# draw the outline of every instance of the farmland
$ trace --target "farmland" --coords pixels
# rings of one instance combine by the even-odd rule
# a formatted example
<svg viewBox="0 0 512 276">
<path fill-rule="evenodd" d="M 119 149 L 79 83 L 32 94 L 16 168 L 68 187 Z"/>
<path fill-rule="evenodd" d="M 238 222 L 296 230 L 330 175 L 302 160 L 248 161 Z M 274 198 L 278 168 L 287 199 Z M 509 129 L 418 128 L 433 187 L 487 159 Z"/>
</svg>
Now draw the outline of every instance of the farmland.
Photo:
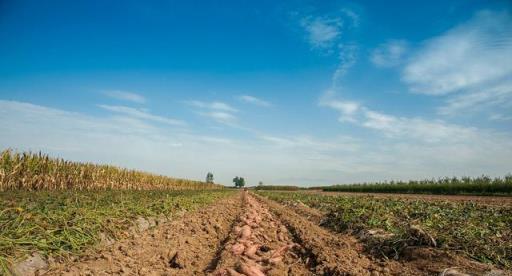
<svg viewBox="0 0 512 276">
<path fill-rule="evenodd" d="M 456 255 L 445 255 L 435 252 L 422 255 L 421 259 L 387 258 L 368 252 L 362 242 L 349 233 L 337 233 L 319 225 L 318 221 L 323 215 L 308 207 L 296 205 L 292 208 L 284 200 L 282 204 L 268 198 L 273 192 L 261 192 L 262 196 L 248 192 L 219 192 L 215 200 L 181 216 L 176 216 L 144 231 L 127 232 L 119 237 L 109 245 L 101 244 L 81 250 L 82 253 L 63 260 L 55 253 L 45 275 L 90 275 L 111 274 L 144 275 L 154 273 L 172 275 L 428 275 L 434 275 L 456 266 L 458 271 L 470 272 L 479 275 L 492 271 L 507 275 L 505 270 L 498 270 L 492 266 L 472 261 Z M 184 197 L 195 197 L 199 201 L 203 192 L 185 192 Z"/>
<path fill-rule="evenodd" d="M 103 274 L 144 275 L 155 273 L 171 275 L 433 275 L 448 271 L 477 274 L 494 273 L 509 275 L 512 244 L 511 240 L 512 210 L 509 204 L 482 204 L 469 201 L 455 201 L 392 197 L 347 193 L 307 191 L 294 187 L 260 185 L 255 191 L 227 189 L 219 185 L 162 176 L 110 166 L 67 161 L 40 154 L 3 151 L 0 166 L 0 271 L 5 274 L 26 275 L 99 275 Z"/>
<path fill-rule="evenodd" d="M 479 275 L 492 271 L 506 272 L 510 251 L 507 226 L 510 222 L 509 209 L 500 211 L 467 207 L 462 213 L 452 209 L 442 210 L 448 206 L 428 203 L 407 206 L 399 202 L 384 203 L 379 200 L 373 200 L 308 194 L 301 192 L 277 192 L 269 191 L 247 192 L 224 189 L 199 191 L 107 190 L 77 191 L 2 191 L 2 208 L 0 240 L 3 265 L 8 267 L 16 259 L 22 260 L 37 251 L 49 264 L 43 268 L 47 275 L 149 274 L 154 273 L 173 275 L 284 275 L 288 272 L 294 275 L 433 275 L 455 266 L 458 270 Z M 402 232 L 404 226 L 414 218 L 427 232 L 432 230 L 425 226 L 444 221 L 438 217 L 447 215 L 457 223 L 447 229 L 461 228 L 459 234 L 467 237 L 468 246 L 464 248 L 446 248 L 451 254 L 446 255 L 440 250 L 447 245 L 457 245 L 460 241 L 452 237 L 450 231 L 443 237 L 432 232 L 439 248 L 427 253 L 418 250 L 431 248 L 424 236 Z M 358 238 L 356 229 L 373 229 L 378 227 L 397 235 L 385 241 Z M 470 244 L 488 257 L 477 262 L 470 260 Z M 458 221 L 463 212 L 468 212 L 466 218 L 469 225 L 485 218 L 485 223 L 465 227 Z M 488 237 L 489 231 L 498 231 L 501 236 L 476 242 L 474 236 Z M 397 217 L 405 206 L 408 217 Z M 476 227 L 481 227 L 481 232 L 468 236 Z M 395 224 L 398 218 L 403 219 L 405 224 Z"/>
<path fill-rule="evenodd" d="M 368 250 L 375 254 L 390 258 L 400 258 L 404 253 L 404 249 L 413 246 L 430 246 L 445 250 L 461 253 L 472 259 L 505 267 L 511 267 L 512 247 L 511 233 L 512 219 L 512 206 L 489 206 L 466 201 L 461 202 L 419 200 L 408 200 L 390 197 L 382 198 L 369 195 L 359 196 L 347 194 L 341 195 L 326 195 L 311 193 L 272 192 L 260 191 L 259 194 L 294 208 L 298 202 L 318 210 L 323 214 L 322 225 L 336 232 L 363 235 L 369 231 L 383 230 L 379 238 L 368 238 L 366 246 Z"/>
<path fill-rule="evenodd" d="M 58 260 L 62 260 L 75 257 L 100 244 L 125 237 L 136 228 L 152 226 L 211 203 L 234 193 L 224 189 L 219 185 L 162 176 L 110 166 L 66 161 L 38 153 L 20 153 L 7 150 L 1 153 L 0 160 L 0 271 L 6 272 L 11 264 L 28 256 L 33 252 Z"/>
<path fill-rule="evenodd" d="M 193 210 L 227 196 L 233 192 L 220 190 L 212 191 L 69 191 L 65 192 L 45 191 L 32 192 L 28 191 L 9 191 L 0 193 L 0 264 L 6 270 L 8 259 L 13 260 L 22 258 L 31 252 L 39 252 L 45 255 L 55 258 L 78 255 L 91 246 L 97 245 L 106 239 L 120 239 L 126 236 L 130 229 L 138 226 L 138 221 L 148 219 L 148 223 L 161 223 L 185 212 Z"/>
</svg>

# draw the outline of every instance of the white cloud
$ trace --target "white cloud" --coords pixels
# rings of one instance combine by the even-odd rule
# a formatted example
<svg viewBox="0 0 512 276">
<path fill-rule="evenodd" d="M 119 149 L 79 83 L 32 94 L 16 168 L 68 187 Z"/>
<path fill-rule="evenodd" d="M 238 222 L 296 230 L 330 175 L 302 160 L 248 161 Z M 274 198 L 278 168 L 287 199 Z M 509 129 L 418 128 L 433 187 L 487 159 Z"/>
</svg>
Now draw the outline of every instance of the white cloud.
<svg viewBox="0 0 512 276">
<path fill-rule="evenodd" d="M 339 18 L 313 17 L 307 17 L 302 19 L 301 24 L 305 30 L 307 34 L 309 43 L 316 48 L 327 48 L 331 47 L 336 40 L 340 38 L 341 32 L 341 28 L 343 25 L 343 21 Z"/>
<path fill-rule="evenodd" d="M 351 20 L 353 28 L 354 27 L 358 27 L 360 23 L 360 18 L 359 14 L 358 14 L 352 10 L 347 8 L 343 8 L 341 11 L 345 16 Z"/>
<path fill-rule="evenodd" d="M 339 120 L 341 122 L 356 122 L 355 116 L 357 112 L 358 112 L 360 108 L 360 104 L 356 102 L 345 100 L 341 100 L 335 97 L 335 91 L 329 90 L 320 98 L 319 103 L 320 106 L 328 107 L 338 111 L 340 113 Z"/>
<path fill-rule="evenodd" d="M 326 50 L 328 54 L 333 53 L 335 49 L 332 48 L 338 45 L 342 35 L 343 29 L 347 30 L 348 29 L 358 27 L 360 19 L 358 14 L 352 10 L 344 8 L 334 14 L 315 16 L 310 15 L 304 17 L 300 20 L 300 24 L 304 29 L 307 36 L 307 40 L 313 48 Z"/>
<path fill-rule="evenodd" d="M 483 112 L 490 119 L 497 116 L 505 118 L 510 116 L 512 105 L 512 16 L 506 12 L 481 11 L 468 21 L 453 28 L 441 35 L 428 40 L 411 58 L 402 73 L 402 78 L 414 92 L 437 96 L 443 96 L 445 103 L 438 110 L 440 115 L 465 116 Z"/>
<path fill-rule="evenodd" d="M 203 109 L 207 109 L 220 111 L 231 112 L 233 113 L 238 111 L 238 110 L 226 103 L 217 101 L 209 102 L 199 101 L 193 100 L 195 101 L 186 101 L 185 103 L 191 106 Z"/>
<path fill-rule="evenodd" d="M 391 120 L 398 122 L 399 131 L 390 130 L 394 126 L 382 124 L 379 114 L 367 119 L 362 109 L 359 113 L 360 124 L 366 120 L 373 120 L 373 129 L 391 134 L 388 138 L 377 135 L 369 135 L 359 139 L 337 136 L 321 139 L 312 135 L 291 135 L 267 134 L 245 139 L 212 135 L 206 129 L 192 130 L 182 130 L 132 116 L 94 116 L 26 103 L 0 100 L 0 148 L 41 151 L 66 159 L 118 165 L 172 176 L 202 180 L 208 171 L 213 171 L 216 180 L 229 185 L 234 175 L 243 175 L 251 185 L 256 185 L 259 180 L 269 184 L 313 185 L 394 179 L 411 179 L 458 175 L 503 175 L 509 172 L 512 153 L 512 139 L 511 135 L 482 130 L 463 129 L 459 130 L 452 125 L 438 122 L 440 126 L 422 125 L 421 130 L 433 129 L 437 134 L 429 141 L 410 139 L 410 131 L 416 136 L 427 135 L 420 131 L 412 131 L 414 120 L 391 116 Z"/>
<path fill-rule="evenodd" d="M 490 120 L 493 121 L 510 121 L 512 120 L 512 116 L 508 116 L 501 114 L 491 114 L 489 117 Z"/>
<path fill-rule="evenodd" d="M 305 149 L 318 154 L 318 153 L 325 152 L 333 153 L 333 151 L 354 151 L 359 149 L 359 144 L 355 139 L 348 137 L 337 137 L 331 140 L 322 140 L 306 135 L 301 135 L 290 137 L 286 137 L 265 135 L 260 137 L 260 138 L 277 146 L 281 148 L 289 148 L 293 150 L 301 149 Z"/>
<path fill-rule="evenodd" d="M 342 77 L 346 75 L 349 69 L 356 63 L 357 59 L 357 53 L 358 47 L 354 44 L 340 44 L 338 48 L 339 48 L 339 63 L 333 75 L 332 79 L 333 87 L 335 87 L 338 81 L 340 81 Z"/>
<path fill-rule="evenodd" d="M 390 179 L 407 179 L 428 178 L 436 176 L 452 176 L 488 174 L 501 175 L 509 173 L 509 169 L 500 162 L 510 163 L 512 159 L 512 137 L 510 133 L 464 126 L 448 123 L 441 120 L 431 120 L 419 118 L 400 117 L 372 110 L 359 104 L 357 109 L 348 109 L 344 107 L 345 101 L 339 100 L 332 93 L 327 100 L 323 99 L 323 106 L 339 111 L 340 121 L 344 123 L 349 122 L 354 125 L 375 131 L 375 135 L 370 135 L 360 142 L 360 149 L 353 154 L 343 154 L 344 158 L 340 158 L 330 155 L 323 157 L 331 163 L 337 165 L 329 167 L 329 172 L 324 172 L 324 177 L 332 173 L 358 175 L 359 179 L 366 178 L 372 181 L 385 178 Z M 350 120 L 343 120 L 348 112 Z"/>
<path fill-rule="evenodd" d="M 234 175 L 254 170 L 253 179 L 262 172 L 258 168 L 266 163 L 265 158 L 269 153 L 259 154 L 257 150 L 252 153 L 252 147 L 247 147 L 248 143 L 243 143 L 229 138 L 209 135 L 205 133 L 194 133 L 189 130 L 170 128 L 165 124 L 153 124 L 154 120 L 146 120 L 145 116 L 103 116 L 98 117 L 21 102 L 0 100 L 0 148 L 40 151 L 66 159 L 98 163 L 111 164 L 178 177 L 203 180 L 208 171 L 214 171 L 216 180 L 229 185 Z"/>
<path fill-rule="evenodd" d="M 346 31 L 359 26 L 359 15 L 353 11 L 345 8 L 337 11 L 336 15 L 310 16 L 305 17 L 301 20 L 301 24 L 307 34 L 309 43 L 315 48 L 319 48 L 329 55 L 337 52 L 338 63 L 337 67 L 332 76 L 332 81 L 330 89 L 336 90 L 339 81 L 347 74 L 349 69 L 356 63 L 357 59 L 358 45 L 350 41 L 343 41 L 341 36 L 342 31 Z"/>
<path fill-rule="evenodd" d="M 378 131 L 382 135 L 389 138 L 409 139 L 413 141 L 432 143 L 433 142 L 452 142 L 467 138 L 474 135 L 477 129 L 459 126 L 454 124 L 449 124 L 440 120 L 429 120 L 418 118 L 399 117 L 375 111 L 356 102 L 345 100 L 341 100 L 333 91 L 328 91 L 320 98 L 319 102 L 320 106 L 331 108 L 339 113 L 338 121 L 342 123 L 348 122 L 358 126 Z"/>
<path fill-rule="evenodd" d="M 469 111 L 474 111 L 491 110 L 491 114 L 497 112 L 500 107 L 504 109 L 503 112 L 512 110 L 512 81 L 505 81 L 498 84 L 482 88 L 478 88 L 473 91 L 457 95 L 446 100 L 446 104 L 439 108 L 439 113 L 445 115 L 454 115 L 462 113 L 466 113 Z M 502 113 L 500 117 L 506 117 Z M 496 117 L 497 113 L 493 115 Z"/>
<path fill-rule="evenodd" d="M 242 95 L 238 97 L 239 100 L 243 102 L 252 104 L 263 107 L 269 107 L 273 105 L 269 102 L 258 98 L 253 96 L 247 95 Z"/>
<path fill-rule="evenodd" d="M 210 112 L 201 112 L 200 114 L 207 117 L 212 119 L 220 123 L 226 124 L 229 125 L 234 125 L 232 124 L 236 123 L 237 119 L 233 114 L 227 112 L 217 111 L 212 111 Z"/>
<path fill-rule="evenodd" d="M 408 50 L 408 43 L 404 40 L 390 40 L 382 44 L 372 51 L 370 58 L 371 62 L 375 65 L 379 67 L 391 67 L 396 66 L 402 63 L 404 56 Z"/>
<path fill-rule="evenodd" d="M 439 95 L 475 89 L 512 77 L 512 19 L 509 13 L 503 12 L 499 13 L 487 11 L 482 11 L 469 21 L 454 28 L 439 36 L 429 40 L 425 44 L 412 58 L 403 71 L 402 78 L 410 87 L 415 92 L 433 95 Z"/>
<path fill-rule="evenodd" d="M 465 127 L 448 123 L 438 120 L 427 120 L 420 118 L 416 118 L 398 117 L 369 110 L 364 110 L 364 118 L 361 123 L 364 127 L 380 131 L 384 135 L 391 138 L 405 139 L 409 139 L 413 141 L 429 143 L 444 143 L 449 144 L 472 139 L 479 136 L 477 128 Z"/>
<path fill-rule="evenodd" d="M 164 117 L 151 114 L 144 110 L 130 107 L 123 106 L 103 105 L 97 105 L 101 108 L 109 111 L 126 115 L 135 118 L 144 120 L 148 120 L 165 124 L 177 126 L 182 126 L 187 124 L 184 121 L 165 117 Z"/>
<path fill-rule="evenodd" d="M 146 98 L 143 96 L 135 93 L 124 91 L 116 90 L 112 90 L 110 91 L 106 91 L 103 93 L 109 97 L 114 98 L 119 100 L 128 101 L 135 103 L 142 104 L 146 102 Z"/>
<path fill-rule="evenodd" d="M 197 108 L 197 113 L 203 116 L 211 119 L 219 123 L 234 127 L 240 127 L 236 124 L 238 119 L 235 115 L 238 111 L 237 109 L 223 102 L 216 101 L 208 102 L 194 100 L 192 101 L 186 101 L 185 104 Z"/>
</svg>

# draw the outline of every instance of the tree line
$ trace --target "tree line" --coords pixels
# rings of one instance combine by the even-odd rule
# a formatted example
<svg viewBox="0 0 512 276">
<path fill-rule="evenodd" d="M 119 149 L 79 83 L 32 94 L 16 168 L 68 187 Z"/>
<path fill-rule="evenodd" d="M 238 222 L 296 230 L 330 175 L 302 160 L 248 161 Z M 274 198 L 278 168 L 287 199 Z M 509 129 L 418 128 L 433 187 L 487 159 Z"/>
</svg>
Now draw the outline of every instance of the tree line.
<svg viewBox="0 0 512 276">
<path fill-rule="evenodd" d="M 469 177 L 456 178 L 458 177 L 421 180 L 399 181 L 354 184 L 344 185 L 337 185 L 321 188 L 325 191 L 358 192 L 383 193 L 413 193 L 436 194 L 469 194 L 492 195 L 500 195 L 498 194 L 508 195 L 512 194 L 512 173 L 502 178 L 500 177 L 492 178 L 488 176 L 482 176 L 473 178 Z"/>
</svg>

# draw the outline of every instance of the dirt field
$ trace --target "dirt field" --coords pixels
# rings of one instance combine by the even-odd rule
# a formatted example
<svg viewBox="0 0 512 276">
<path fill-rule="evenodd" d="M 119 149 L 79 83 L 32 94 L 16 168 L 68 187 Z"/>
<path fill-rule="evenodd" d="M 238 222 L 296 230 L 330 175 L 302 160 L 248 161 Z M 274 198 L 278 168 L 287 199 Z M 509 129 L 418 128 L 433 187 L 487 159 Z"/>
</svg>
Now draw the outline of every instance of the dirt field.
<svg viewBox="0 0 512 276">
<path fill-rule="evenodd" d="M 406 259 L 398 261 L 378 259 L 365 253 L 362 244 L 353 236 L 332 233 L 318 226 L 321 214 L 305 206 L 298 206 L 293 210 L 277 203 L 247 192 L 240 193 L 176 220 L 168 222 L 110 245 L 101 250 L 69 263 L 53 263 L 44 275 L 228 275 L 232 276 L 243 275 L 251 276 L 272 275 L 437 275 L 468 275 L 455 273 L 455 271 L 480 275 L 512 275 L 506 272 L 491 271 L 492 267 L 474 262 L 460 257 L 428 249 L 411 249 Z"/>
<path fill-rule="evenodd" d="M 328 195 L 370 196 L 381 198 L 399 198 L 415 200 L 419 199 L 424 200 L 450 201 L 467 202 L 471 202 L 479 204 L 487 205 L 500 206 L 512 206 L 512 197 L 508 196 L 484 196 L 462 195 L 438 195 L 416 194 L 407 194 L 365 193 L 339 192 L 325 192 L 321 190 L 310 190 L 301 192 L 308 193 L 312 193 Z"/>
</svg>

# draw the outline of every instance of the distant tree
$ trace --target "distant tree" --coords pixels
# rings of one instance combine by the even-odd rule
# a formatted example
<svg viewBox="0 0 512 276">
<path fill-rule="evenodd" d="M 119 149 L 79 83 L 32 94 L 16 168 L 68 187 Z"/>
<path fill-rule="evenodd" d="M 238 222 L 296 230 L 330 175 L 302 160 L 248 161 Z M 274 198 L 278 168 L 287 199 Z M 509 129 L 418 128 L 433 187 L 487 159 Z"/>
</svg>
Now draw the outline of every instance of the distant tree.
<svg viewBox="0 0 512 276">
<path fill-rule="evenodd" d="M 259 181 L 258 186 L 263 186 L 263 182 L 261 181 Z"/>
<path fill-rule="evenodd" d="M 211 184 L 215 183 L 214 182 L 214 178 L 213 173 L 209 172 L 208 171 L 206 178 L 206 183 Z"/>
<path fill-rule="evenodd" d="M 241 177 L 238 176 L 233 179 L 233 184 L 234 182 L 235 187 L 240 188 L 244 187 L 245 185 L 245 179 L 242 177 Z"/>
</svg>

